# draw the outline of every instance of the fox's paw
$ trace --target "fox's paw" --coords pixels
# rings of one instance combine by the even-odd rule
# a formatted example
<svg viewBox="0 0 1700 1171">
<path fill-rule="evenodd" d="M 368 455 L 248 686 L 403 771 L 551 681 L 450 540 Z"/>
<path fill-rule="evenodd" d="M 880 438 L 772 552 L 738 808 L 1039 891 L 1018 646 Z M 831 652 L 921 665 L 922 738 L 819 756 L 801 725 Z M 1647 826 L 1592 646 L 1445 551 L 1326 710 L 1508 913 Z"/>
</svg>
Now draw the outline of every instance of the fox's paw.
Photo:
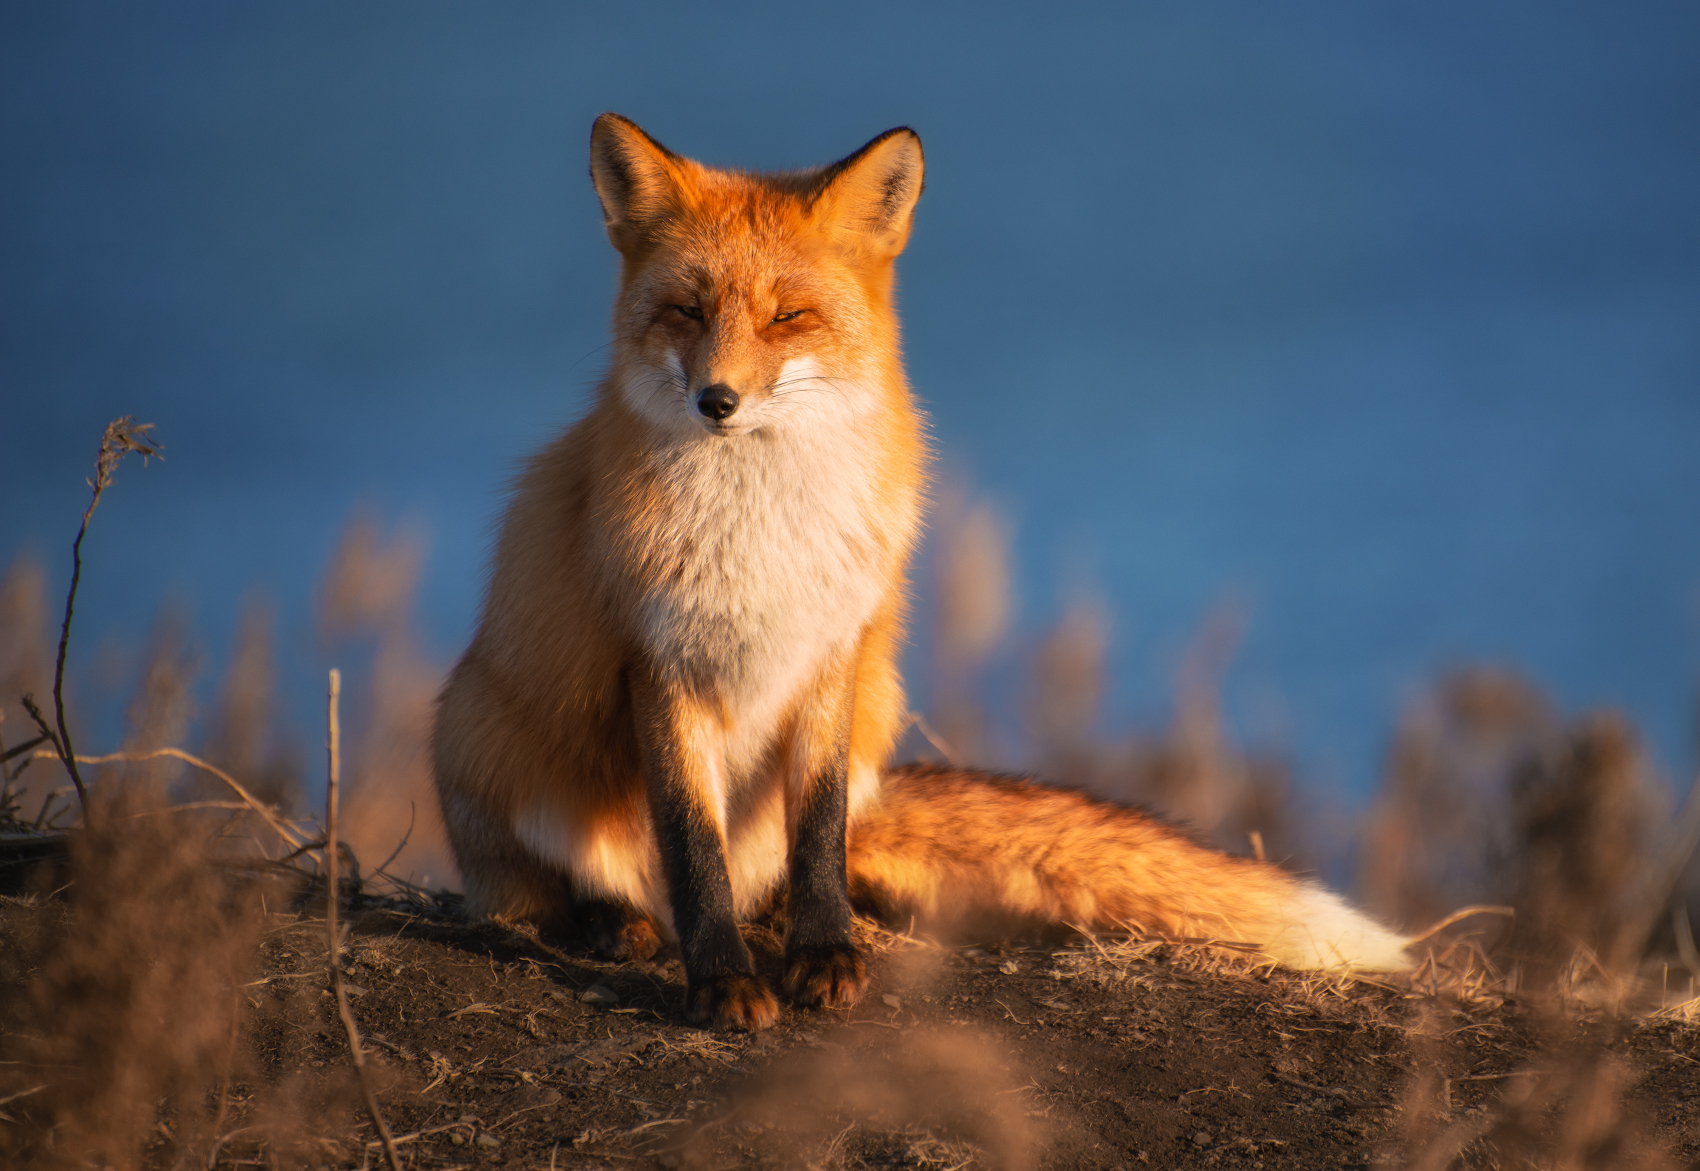
<svg viewBox="0 0 1700 1171">
<path fill-rule="evenodd" d="M 694 1024 L 706 1024 L 718 1029 L 757 1031 L 775 1024 L 779 1010 L 777 999 L 760 978 L 753 975 L 735 973 L 716 977 L 691 986 L 687 993 L 687 1019 Z"/>
<path fill-rule="evenodd" d="M 865 965 L 857 949 L 850 943 L 800 947 L 788 954 L 784 986 L 787 995 L 798 1005 L 834 1008 L 848 1008 L 860 998 L 867 985 Z"/>
<path fill-rule="evenodd" d="M 653 922 L 649 917 L 630 905 L 609 901 L 596 901 L 581 904 L 577 910 L 587 944 L 600 956 L 615 961 L 644 961 L 652 957 L 660 947 L 661 940 Z"/>
</svg>

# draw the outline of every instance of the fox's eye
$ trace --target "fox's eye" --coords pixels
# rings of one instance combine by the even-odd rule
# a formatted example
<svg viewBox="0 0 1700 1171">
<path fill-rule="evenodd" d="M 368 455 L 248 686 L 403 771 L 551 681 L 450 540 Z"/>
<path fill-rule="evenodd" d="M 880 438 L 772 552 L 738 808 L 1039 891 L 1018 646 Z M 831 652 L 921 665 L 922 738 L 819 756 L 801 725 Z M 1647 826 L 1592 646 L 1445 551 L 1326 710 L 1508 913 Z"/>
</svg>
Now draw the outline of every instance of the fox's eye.
<svg viewBox="0 0 1700 1171">
<path fill-rule="evenodd" d="M 783 323 L 791 321 L 799 317 L 805 310 L 794 310 L 796 311 L 782 312 L 776 315 L 772 320 L 773 323 Z"/>
<path fill-rule="evenodd" d="M 674 308 L 683 315 L 690 319 L 699 321 L 703 320 L 703 312 L 700 307 L 692 305 L 675 305 Z"/>
</svg>

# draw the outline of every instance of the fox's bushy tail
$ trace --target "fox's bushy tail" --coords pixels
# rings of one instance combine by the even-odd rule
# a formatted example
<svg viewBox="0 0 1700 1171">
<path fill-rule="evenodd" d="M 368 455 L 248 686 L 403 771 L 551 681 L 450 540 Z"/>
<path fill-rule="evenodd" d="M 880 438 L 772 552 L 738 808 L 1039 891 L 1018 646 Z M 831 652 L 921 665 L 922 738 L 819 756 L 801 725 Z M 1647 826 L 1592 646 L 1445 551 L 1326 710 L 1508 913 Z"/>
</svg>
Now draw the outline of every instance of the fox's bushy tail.
<svg viewBox="0 0 1700 1171">
<path fill-rule="evenodd" d="M 1200 937 L 1248 943 L 1286 967 L 1397 970 L 1408 967 L 1404 938 L 1351 907 L 1321 884 L 1295 877 L 1269 863 L 1228 855 L 1195 842 L 1178 829 L 1143 811 L 1027 780 L 951 768 L 911 765 L 888 773 L 878 804 L 860 813 L 850 831 L 849 873 L 852 901 L 889 921 L 977 936 L 1015 934 L 1061 924 L 1089 930 L 1132 929 L 1162 936 Z"/>
</svg>

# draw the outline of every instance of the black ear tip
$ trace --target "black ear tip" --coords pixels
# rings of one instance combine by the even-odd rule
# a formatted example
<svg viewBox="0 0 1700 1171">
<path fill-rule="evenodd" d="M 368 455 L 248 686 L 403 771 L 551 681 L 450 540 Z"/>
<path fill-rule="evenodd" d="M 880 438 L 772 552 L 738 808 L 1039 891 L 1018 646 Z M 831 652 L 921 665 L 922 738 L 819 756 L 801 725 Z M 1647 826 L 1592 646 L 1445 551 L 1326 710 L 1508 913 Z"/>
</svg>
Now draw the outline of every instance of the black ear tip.
<svg viewBox="0 0 1700 1171">
<path fill-rule="evenodd" d="M 593 122 L 591 138 L 593 142 L 604 140 L 622 130 L 629 132 L 638 128 L 629 119 L 611 111 L 600 114 Z"/>
<path fill-rule="evenodd" d="M 610 110 L 599 115 L 593 122 L 591 141 L 593 151 L 603 147 L 615 153 L 623 153 L 640 143 L 672 161 L 679 158 L 631 119 Z"/>
</svg>

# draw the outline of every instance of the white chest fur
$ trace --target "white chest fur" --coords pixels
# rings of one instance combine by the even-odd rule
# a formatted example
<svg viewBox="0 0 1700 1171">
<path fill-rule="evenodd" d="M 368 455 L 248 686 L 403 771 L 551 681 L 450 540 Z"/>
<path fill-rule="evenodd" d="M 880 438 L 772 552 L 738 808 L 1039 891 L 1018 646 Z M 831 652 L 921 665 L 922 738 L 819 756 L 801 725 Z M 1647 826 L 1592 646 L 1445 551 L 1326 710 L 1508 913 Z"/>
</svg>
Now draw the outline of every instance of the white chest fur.
<svg viewBox="0 0 1700 1171">
<path fill-rule="evenodd" d="M 876 501 L 877 450 L 871 450 L 865 407 L 854 389 L 838 382 L 806 397 L 777 395 L 757 408 L 759 424 L 741 436 L 711 436 L 696 426 L 674 429 L 657 457 L 664 516 L 659 527 L 665 549 L 647 551 L 665 573 L 646 575 L 640 633 L 657 662 L 711 688 L 727 717 L 725 763 L 733 783 L 764 756 L 790 703 L 836 652 L 849 646 L 873 615 L 890 583 L 900 540 Z"/>
</svg>

